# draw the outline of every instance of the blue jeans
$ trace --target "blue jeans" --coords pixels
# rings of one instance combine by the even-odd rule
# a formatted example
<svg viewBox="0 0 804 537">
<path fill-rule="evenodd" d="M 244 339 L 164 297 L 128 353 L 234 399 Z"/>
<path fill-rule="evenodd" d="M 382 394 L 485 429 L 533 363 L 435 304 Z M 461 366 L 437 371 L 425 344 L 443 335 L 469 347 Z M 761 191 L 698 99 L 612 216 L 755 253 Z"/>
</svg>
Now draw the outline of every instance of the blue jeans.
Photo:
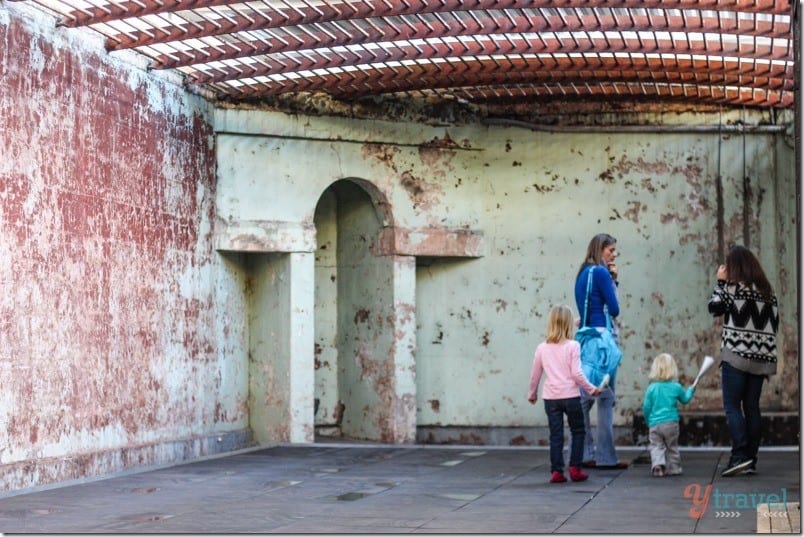
<svg viewBox="0 0 804 537">
<path fill-rule="evenodd" d="M 586 461 L 594 460 L 598 466 L 608 466 L 615 465 L 618 461 L 614 443 L 613 420 L 613 411 L 615 394 L 611 387 L 606 387 L 599 396 L 591 397 L 581 390 L 580 397 L 585 429 L 585 440 L 582 459 Z M 597 415 L 596 436 L 592 434 L 590 415 L 591 408 L 597 401 Z"/>
<path fill-rule="evenodd" d="M 571 434 L 571 449 L 569 465 L 580 467 L 582 460 L 582 449 L 584 438 L 584 424 L 581 406 L 580 397 L 564 399 L 544 400 L 545 409 L 550 433 L 550 453 L 551 471 L 564 472 L 564 456 L 563 452 L 564 438 L 564 414 L 566 414 Z"/>
<path fill-rule="evenodd" d="M 759 402 L 762 388 L 765 377 L 745 372 L 738 369 L 723 361 L 721 365 L 723 403 L 732 444 L 730 464 L 737 463 L 748 458 L 756 459 L 761 437 L 761 418 Z"/>
</svg>

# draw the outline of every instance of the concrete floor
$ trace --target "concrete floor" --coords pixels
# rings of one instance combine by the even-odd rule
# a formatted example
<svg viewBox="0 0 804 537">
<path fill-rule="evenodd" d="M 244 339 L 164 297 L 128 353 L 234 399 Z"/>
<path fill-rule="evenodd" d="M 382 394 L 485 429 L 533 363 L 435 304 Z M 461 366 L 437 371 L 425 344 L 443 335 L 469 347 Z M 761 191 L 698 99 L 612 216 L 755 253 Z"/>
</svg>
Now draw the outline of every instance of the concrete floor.
<svg viewBox="0 0 804 537">
<path fill-rule="evenodd" d="M 620 458 L 634 462 L 627 470 L 589 470 L 590 480 L 577 483 L 549 484 L 549 453 L 547 448 L 470 446 L 398 446 L 339 444 L 286 445 L 246 450 L 181 465 L 127 473 L 84 482 L 0 495 L 0 530 L 4 533 L 281 533 L 372 533 L 528 533 L 619 534 L 756 533 L 758 504 L 775 494 L 779 501 L 799 502 L 801 475 L 799 448 L 762 449 L 757 474 L 725 478 L 719 476 L 729 456 L 724 448 L 692 448 L 682 451 L 684 476 L 655 478 L 650 475 L 649 457 L 643 449 L 619 449 Z M 697 501 L 703 517 L 691 516 Z"/>
</svg>

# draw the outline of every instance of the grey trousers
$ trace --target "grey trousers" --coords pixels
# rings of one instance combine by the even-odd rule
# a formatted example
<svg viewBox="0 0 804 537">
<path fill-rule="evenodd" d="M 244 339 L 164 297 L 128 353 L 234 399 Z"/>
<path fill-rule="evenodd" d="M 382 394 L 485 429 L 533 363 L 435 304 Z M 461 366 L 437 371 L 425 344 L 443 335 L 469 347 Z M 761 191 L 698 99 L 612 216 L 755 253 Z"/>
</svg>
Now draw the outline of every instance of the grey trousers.
<svg viewBox="0 0 804 537">
<path fill-rule="evenodd" d="M 678 446 L 679 434 L 679 423 L 676 421 L 671 421 L 658 424 L 649 428 L 649 449 L 651 457 L 651 468 L 661 465 L 665 466 L 667 475 L 678 475 L 682 473 L 681 460 Z"/>
</svg>

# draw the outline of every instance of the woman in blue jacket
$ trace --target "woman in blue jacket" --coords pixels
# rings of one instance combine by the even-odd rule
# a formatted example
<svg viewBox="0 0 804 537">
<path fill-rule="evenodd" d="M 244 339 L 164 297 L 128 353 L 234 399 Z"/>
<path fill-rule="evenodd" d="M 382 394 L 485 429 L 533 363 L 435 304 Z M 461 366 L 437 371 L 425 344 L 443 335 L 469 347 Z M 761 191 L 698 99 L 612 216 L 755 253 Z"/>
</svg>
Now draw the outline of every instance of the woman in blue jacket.
<svg viewBox="0 0 804 537">
<path fill-rule="evenodd" d="M 600 330 L 610 329 L 615 337 L 618 331 L 614 319 L 618 316 L 620 311 L 617 293 L 617 268 L 615 260 L 618 255 L 616 247 L 616 239 L 609 234 L 601 233 L 594 236 L 588 245 L 586 255 L 577 275 L 575 283 L 575 298 L 582 325 L 596 327 Z M 618 461 L 614 445 L 613 414 L 616 375 L 616 371 L 611 374 L 608 387 L 601 392 L 599 396 L 592 398 L 582 391 L 581 399 L 586 431 L 585 437 L 584 456 L 582 466 L 590 468 L 628 468 L 628 463 Z M 590 410 L 597 400 L 597 427 L 596 436 L 592 434 L 590 422 Z M 592 272 L 592 283 L 589 295 L 588 310 L 585 309 L 589 272 L 592 267 L 603 267 Z"/>
</svg>

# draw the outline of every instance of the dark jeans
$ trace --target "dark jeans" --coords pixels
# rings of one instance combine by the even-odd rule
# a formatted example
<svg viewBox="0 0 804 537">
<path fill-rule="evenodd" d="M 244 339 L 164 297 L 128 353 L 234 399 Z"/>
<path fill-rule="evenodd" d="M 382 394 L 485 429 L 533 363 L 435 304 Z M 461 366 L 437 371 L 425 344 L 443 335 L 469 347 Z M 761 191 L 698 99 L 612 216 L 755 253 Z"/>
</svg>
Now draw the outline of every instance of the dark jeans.
<svg viewBox="0 0 804 537">
<path fill-rule="evenodd" d="M 551 471 L 564 471 L 564 457 L 563 453 L 564 439 L 564 414 L 566 414 L 571 434 L 570 451 L 570 466 L 581 466 L 585 436 L 583 412 L 581 407 L 580 396 L 566 399 L 544 400 L 545 410 L 547 415 L 550 434 L 550 453 Z"/>
<path fill-rule="evenodd" d="M 761 418 L 759 402 L 762 388 L 765 377 L 742 371 L 723 361 L 721 365 L 723 403 L 732 444 L 730 464 L 737 463 L 748 458 L 756 458 L 760 443 L 761 435 Z"/>
</svg>

